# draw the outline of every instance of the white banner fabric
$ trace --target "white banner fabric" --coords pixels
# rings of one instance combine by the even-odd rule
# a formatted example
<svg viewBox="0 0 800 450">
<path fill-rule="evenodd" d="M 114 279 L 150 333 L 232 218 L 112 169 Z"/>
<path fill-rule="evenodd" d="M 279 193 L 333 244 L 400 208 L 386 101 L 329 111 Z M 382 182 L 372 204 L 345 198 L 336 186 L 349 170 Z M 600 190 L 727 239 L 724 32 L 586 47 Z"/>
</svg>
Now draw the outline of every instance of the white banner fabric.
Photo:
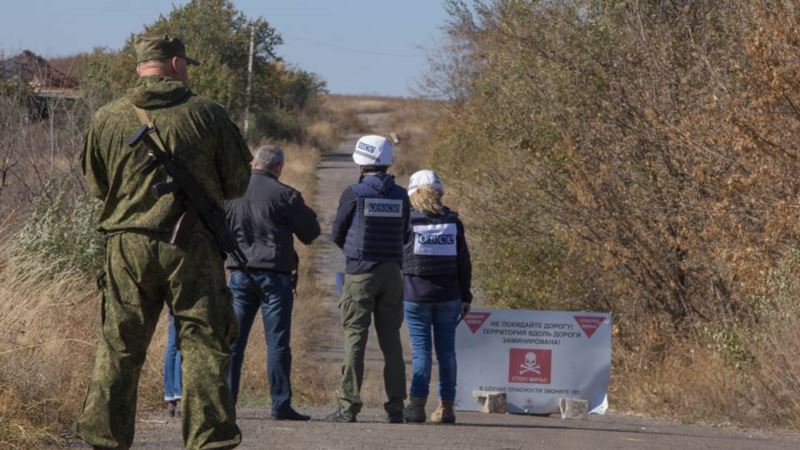
<svg viewBox="0 0 800 450">
<path fill-rule="evenodd" d="M 507 396 L 507 411 L 513 413 L 536 414 L 559 413 L 559 399 L 563 397 L 580 398 L 589 401 L 589 412 L 603 414 L 607 408 L 606 398 L 611 366 L 611 315 L 606 313 L 509 310 L 474 308 L 459 324 L 456 331 L 456 350 L 458 369 L 455 407 L 460 410 L 479 411 L 482 405 L 473 396 L 473 391 L 505 392 Z"/>
</svg>

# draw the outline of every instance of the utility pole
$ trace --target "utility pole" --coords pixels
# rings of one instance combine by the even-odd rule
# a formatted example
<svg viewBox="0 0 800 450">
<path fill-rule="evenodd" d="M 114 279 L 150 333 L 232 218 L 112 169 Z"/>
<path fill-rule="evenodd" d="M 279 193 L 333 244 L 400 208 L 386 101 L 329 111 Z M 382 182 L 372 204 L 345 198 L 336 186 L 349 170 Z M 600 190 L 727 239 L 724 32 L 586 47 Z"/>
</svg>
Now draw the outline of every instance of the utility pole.
<svg viewBox="0 0 800 450">
<path fill-rule="evenodd" d="M 253 64 L 254 54 L 255 25 L 255 23 L 251 23 L 251 32 L 249 52 L 248 70 L 246 92 L 246 103 L 244 113 L 244 118 L 243 127 L 245 136 L 247 135 L 249 124 L 249 109 L 251 97 Z"/>
</svg>

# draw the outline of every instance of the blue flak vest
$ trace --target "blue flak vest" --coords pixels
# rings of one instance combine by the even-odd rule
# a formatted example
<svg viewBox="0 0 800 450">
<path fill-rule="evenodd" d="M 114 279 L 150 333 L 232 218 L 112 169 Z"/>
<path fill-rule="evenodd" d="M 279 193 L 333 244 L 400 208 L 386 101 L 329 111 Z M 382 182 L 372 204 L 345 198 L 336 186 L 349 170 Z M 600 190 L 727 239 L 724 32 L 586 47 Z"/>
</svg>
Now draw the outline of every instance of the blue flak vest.
<svg viewBox="0 0 800 450">
<path fill-rule="evenodd" d="M 356 195 L 356 210 L 346 237 L 344 247 L 344 253 L 348 258 L 361 261 L 384 262 L 396 262 L 401 265 L 403 260 L 404 228 L 403 206 L 408 197 L 404 189 L 394 184 L 393 180 L 384 180 L 375 176 L 369 175 L 364 177 L 360 183 L 350 186 Z"/>
<path fill-rule="evenodd" d="M 410 216 L 410 224 L 412 228 L 411 239 L 404 245 L 404 254 L 403 273 L 407 275 L 425 276 L 444 275 L 458 275 L 458 256 L 457 252 L 458 230 L 458 214 L 448 210 L 439 215 L 428 215 L 412 209 Z"/>
</svg>

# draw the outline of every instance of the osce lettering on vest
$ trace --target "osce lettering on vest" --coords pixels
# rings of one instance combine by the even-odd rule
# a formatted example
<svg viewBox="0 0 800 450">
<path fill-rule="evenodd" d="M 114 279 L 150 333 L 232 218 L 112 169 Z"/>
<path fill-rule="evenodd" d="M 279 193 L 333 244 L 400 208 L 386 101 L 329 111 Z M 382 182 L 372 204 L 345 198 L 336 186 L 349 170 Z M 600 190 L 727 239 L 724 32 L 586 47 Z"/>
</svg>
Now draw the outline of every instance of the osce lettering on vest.
<svg viewBox="0 0 800 450">
<path fill-rule="evenodd" d="M 483 309 L 476 308 L 466 314 L 456 331 L 457 379 L 456 408 L 463 410 L 480 410 L 481 406 L 473 396 L 473 391 L 506 392 L 508 413 L 547 414 L 559 412 L 559 399 L 565 397 L 586 399 L 591 413 L 604 414 L 607 409 L 607 389 L 610 375 L 611 355 L 611 315 L 606 313 Z"/>
<path fill-rule="evenodd" d="M 368 198 L 364 200 L 364 215 L 367 217 L 379 217 L 402 218 L 403 206 L 402 200 L 398 200 L 377 198 Z"/>
<path fill-rule="evenodd" d="M 455 223 L 446 223 L 444 224 L 418 225 L 414 225 L 413 229 L 415 236 L 414 253 L 418 255 L 445 256 L 456 256 L 457 252 L 456 241 L 457 227 Z"/>
</svg>

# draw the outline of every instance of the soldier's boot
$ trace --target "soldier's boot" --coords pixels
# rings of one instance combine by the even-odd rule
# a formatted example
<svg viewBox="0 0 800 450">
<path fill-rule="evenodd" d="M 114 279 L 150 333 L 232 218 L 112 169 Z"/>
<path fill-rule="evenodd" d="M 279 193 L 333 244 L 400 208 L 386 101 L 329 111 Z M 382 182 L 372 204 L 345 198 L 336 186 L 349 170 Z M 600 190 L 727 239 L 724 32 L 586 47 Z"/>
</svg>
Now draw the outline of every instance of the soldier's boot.
<svg viewBox="0 0 800 450">
<path fill-rule="evenodd" d="M 421 397 L 416 397 L 410 396 L 408 405 L 403 409 L 403 416 L 406 422 L 413 423 L 423 423 L 426 419 L 425 407 L 427 398 Z"/>
<path fill-rule="evenodd" d="M 436 409 L 431 415 L 431 422 L 438 423 L 447 424 L 451 424 L 455 423 L 456 419 L 453 406 L 454 406 L 454 401 L 440 401 Z"/>
</svg>

